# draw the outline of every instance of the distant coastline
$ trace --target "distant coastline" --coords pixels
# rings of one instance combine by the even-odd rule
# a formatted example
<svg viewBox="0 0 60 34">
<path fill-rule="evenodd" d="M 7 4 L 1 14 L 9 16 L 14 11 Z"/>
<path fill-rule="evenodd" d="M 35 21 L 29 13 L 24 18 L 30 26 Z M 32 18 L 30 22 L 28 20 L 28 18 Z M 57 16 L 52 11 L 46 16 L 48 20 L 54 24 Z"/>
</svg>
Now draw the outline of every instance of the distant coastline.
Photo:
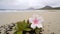
<svg viewBox="0 0 60 34">
<path fill-rule="evenodd" d="M 42 8 L 36 9 L 32 8 L 24 9 L 0 9 L 0 11 L 9 10 L 18 10 L 16 11 L 25 10 L 60 10 L 60 7 L 53 8 L 49 6 L 47 6 Z"/>
</svg>

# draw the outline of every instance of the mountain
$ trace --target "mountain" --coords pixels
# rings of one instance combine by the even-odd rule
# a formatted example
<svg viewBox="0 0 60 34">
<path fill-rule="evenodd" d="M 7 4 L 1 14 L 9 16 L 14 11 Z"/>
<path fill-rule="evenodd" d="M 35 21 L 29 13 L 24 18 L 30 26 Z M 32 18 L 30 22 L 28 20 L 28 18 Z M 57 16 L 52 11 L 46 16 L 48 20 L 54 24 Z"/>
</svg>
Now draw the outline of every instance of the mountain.
<svg viewBox="0 0 60 34">
<path fill-rule="evenodd" d="M 39 9 L 42 10 L 54 10 L 52 9 L 56 10 L 60 10 L 60 7 L 58 7 L 54 8 L 49 6 L 45 6 L 45 7 Z"/>
</svg>

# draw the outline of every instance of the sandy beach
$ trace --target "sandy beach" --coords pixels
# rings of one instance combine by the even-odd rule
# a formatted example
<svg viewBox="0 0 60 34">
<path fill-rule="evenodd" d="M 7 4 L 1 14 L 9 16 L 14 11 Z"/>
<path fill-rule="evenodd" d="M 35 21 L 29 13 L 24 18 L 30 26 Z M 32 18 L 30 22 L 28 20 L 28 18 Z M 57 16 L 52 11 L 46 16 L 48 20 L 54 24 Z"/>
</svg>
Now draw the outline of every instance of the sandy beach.
<svg viewBox="0 0 60 34">
<path fill-rule="evenodd" d="M 37 14 L 43 17 L 44 18 L 44 22 L 42 23 L 43 25 L 43 30 L 44 28 L 43 34 L 50 34 L 54 32 L 56 34 L 60 34 L 60 10 L 28 10 L 24 11 L 20 11 L 16 12 L 18 11 L 13 12 L 15 11 L 11 12 L 13 11 L 9 12 L 5 11 L 7 12 L 0 12 L 0 26 L 5 24 L 16 23 L 18 21 L 26 19 L 24 20 L 26 20 L 34 14 Z"/>
</svg>

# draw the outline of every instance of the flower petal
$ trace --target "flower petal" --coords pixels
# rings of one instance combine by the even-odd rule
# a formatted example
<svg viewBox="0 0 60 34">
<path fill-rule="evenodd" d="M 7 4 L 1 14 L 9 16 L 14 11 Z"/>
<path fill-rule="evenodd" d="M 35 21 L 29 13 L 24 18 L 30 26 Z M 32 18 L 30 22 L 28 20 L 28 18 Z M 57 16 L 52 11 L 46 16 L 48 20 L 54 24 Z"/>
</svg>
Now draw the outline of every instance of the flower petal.
<svg viewBox="0 0 60 34">
<path fill-rule="evenodd" d="M 32 24 L 31 23 L 31 28 L 35 29 L 36 27 L 36 25 Z"/>
<path fill-rule="evenodd" d="M 32 23 L 33 23 L 33 18 L 29 18 L 29 22 Z"/>
<path fill-rule="evenodd" d="M 42 24 L 38 24 L 37 26 L 38 28 L 42 28 L 43 27 Z"/>
<path fill-rule="evenodd" d="M 44 21 L 42 17 L 36 14 L 34 15 L 30 18 L 29 17 L 29 22 L 32 23 L 31 25 L 31 29 L 32 27 L 33 29 L 37 27 L 40 28 L 42 27 L 42 22 Z"/>
</svg>

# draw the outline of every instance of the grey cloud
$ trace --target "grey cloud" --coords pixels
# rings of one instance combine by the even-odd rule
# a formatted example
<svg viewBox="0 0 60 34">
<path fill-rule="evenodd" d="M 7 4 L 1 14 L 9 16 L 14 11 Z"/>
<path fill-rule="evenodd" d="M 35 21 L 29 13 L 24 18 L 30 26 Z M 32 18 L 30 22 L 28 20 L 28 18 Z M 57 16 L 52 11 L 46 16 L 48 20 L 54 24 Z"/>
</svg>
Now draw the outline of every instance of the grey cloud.
<svg viewBox="0 0 60 34">
<path fill-rule="evenodd" d="M 42 8 L 48 5 L 49 6 L 54 7 L 52 8 L 56 7 L 60 7 L 60 0 L 0 0 L 0 9 L 27 9 L 31 7 L 36 9 L 41 8 Z"/>
</svg>

